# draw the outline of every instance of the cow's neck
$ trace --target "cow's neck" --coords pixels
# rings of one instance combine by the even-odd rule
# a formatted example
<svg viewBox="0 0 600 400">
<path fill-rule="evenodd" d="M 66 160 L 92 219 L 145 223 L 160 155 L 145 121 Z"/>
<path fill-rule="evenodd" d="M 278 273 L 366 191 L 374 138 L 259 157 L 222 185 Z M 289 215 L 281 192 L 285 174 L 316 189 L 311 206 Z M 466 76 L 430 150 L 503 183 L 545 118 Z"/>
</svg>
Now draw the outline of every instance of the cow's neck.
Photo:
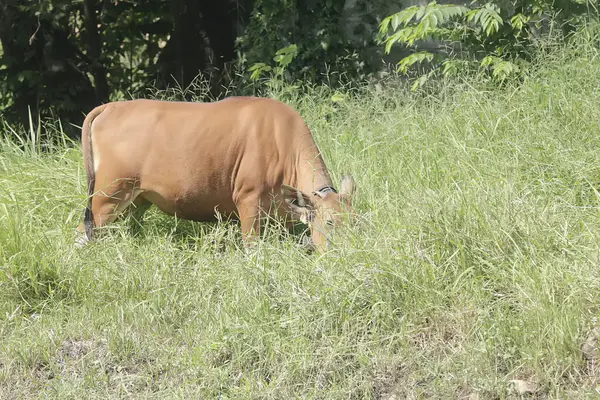
<svg viewBox="0 0 600 400">
<path fill-rule="evenodd" d="M 304 151 L 298 159 L 296 170 L 296 179 L 295 186 L 304 193 L 309 194 L 322 189 L 333 188 L 333 185 L 324 162 L 318 150 L 315 145 L 315 149 L 310 151 Z"/>
</svg>

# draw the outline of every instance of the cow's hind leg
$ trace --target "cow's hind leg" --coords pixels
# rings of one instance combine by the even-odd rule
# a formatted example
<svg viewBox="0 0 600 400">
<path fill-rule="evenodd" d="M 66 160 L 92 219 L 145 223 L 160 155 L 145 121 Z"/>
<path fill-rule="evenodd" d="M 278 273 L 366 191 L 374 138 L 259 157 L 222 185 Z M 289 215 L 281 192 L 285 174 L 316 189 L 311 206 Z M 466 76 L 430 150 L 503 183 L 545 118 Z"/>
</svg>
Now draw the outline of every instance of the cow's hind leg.
<svg viewBox="0 0 600 400">
<path fill-rule="evenodd" d="M 96 180 L 95 194 L 92 199 L 92 211 L 94 228 L 100 228 L 114 221 L 138 196 L 141 192 L 138 187 L 134 179 L 114 179 L 110 180 L 97 175 Z M 77 245 L 84 245 L 87 239 L 84 235 L 83 239 L 78 238 Z M 85 231 L 82 223 L 77 229 L 78 233 Z M 98 184 L 98 182 L 111 182 L 108 184 Z"/>
</svg>

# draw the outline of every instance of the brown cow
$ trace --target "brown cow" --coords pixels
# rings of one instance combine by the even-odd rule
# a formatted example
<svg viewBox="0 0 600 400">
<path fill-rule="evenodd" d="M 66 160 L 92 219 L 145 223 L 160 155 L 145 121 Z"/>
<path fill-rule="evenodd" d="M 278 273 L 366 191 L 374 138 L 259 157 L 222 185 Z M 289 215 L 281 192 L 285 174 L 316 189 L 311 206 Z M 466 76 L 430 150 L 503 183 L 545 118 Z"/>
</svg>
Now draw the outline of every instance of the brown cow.
<svg viewBox="0 0 600 400">
<path fill-rule="evenodd" d="M 223 216 L 236 216 L 240 220 L 244 243 L 258 234 L 262 217 L 272 214 L 286 217 L 286 221 L 300 220 L 310 228 L 313 244 L 322 251 L 327 243 L 332 226 L 339 219 L 342 211 L 351 211 L 351 199 L 355 185 L 350 175 L 343 179 L 339 195 L 335 190 L 324 162 L 309 130 L 300 115 L 290 107 L 276 100 L 250 97 L 233 97 L 213 103 L 194 103 L 139 100 L 108 103 L 92 110 L 85 119 L 82 130 L 82 146 L 88 184 L 89 201 L 84 214 L 84 220 L 77 229 L 80 245 L 92 239 L 92 229 L 111 222 L 132 203 L 140 210 L 145 210 L 151 203 L 167 214 L 194 221 L 215 221 L 217 212 Z"/>
</svg>

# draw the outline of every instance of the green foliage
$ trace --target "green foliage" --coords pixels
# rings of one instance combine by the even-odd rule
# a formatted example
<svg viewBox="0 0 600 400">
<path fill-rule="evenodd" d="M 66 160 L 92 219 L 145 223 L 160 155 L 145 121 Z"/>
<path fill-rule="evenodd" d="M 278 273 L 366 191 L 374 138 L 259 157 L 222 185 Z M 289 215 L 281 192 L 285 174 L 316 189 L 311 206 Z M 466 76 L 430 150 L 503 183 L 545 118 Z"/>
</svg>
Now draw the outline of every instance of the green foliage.
<svg viewBox="0 0 600 400">
<path fill-rule="evenodd" d="M 431 37 L 438 38 L 450 33 L 447 30 L 442 28 L 444 24 L 459 16 L 463 15 L 469 10 L 465 7 L 446 4 L 439 5 L 433 2 L 424 6 L 413 6 L 399 12 L 382 20 L 379 30 L 380 35 L 386 34 L 391 26 L 394 33 L 385 39 L 385 49 L 386 53 L 390 52 L 392 46 L 396 43 L 405 43 L 411 46 L 417 41 Z M 404 29 L 397 30 L 399 27 L 403 27 Z"/>
<path fill-rule="evenodd" d="M 452 4 L 439 4 L 434 1 L 426 5 L 409 7 L 382 20 L 379 27 L 379 40 L 384 46 L 385 52 L 389 53 L 394 45 L 401 45 L 413 51 L 398 63 L 399 73 L 408 74 L 410 68 L 424 63 L 428 63 L 428 69 L 420 68 L 422 73 L 414 87 L 418 87 L 430 77 L 439 73 L 444 76 L 455 74 L 460 70 L 476 63 L 481 69 L 488 70 L 496 81 L 503 81 L 517 75 L 521 69 L 519 63 L 530 59 L 530 55 L 540 30 L 548 26 L 558 26 L 565 32 L 571 31 L 576 24 L 581 23 L 581 16 L 591 17 L 590 9 L 582 6 L 594 7 L 597 16 L 596 0 L 585 1 L 567 0 L 563 2 L 521 0 L 511 4 L 499 2 L 479 3 L 471 3 L 467 6 Z M 428 40 L 443 44 L 442 50 L 436 52 L 419 49 L 426 46 Z"/>
<path fill-rule="evenodd" d="M 293 44 L 278 50 L 272 60 L 278 65 L 275 68 L 263 63 L 256 63 L 247 70 L 251 72 L 250 79 L 254 81 L 260 78 L 261 74 L 268 72 L 273 72 L 269 78 L 270 79 L 281 79 L 287 67 L 298 54 L 297 45 Z"/>
<path fill-rule="evenodd" d="M 59 109 L 67 115 L 77 112 L 80 104 L 92 104 L 87 99 L 93 100 L 90 83 L 86 76 L 85 62 L 80 54 L 70 46 L 69 35 L 75 29 L 81 29 L 80 24 L 75 23 L 71 17 L 76 14 L 80 4 L 66 1 L 30 1 L 18 2 L 11 0 L 6 0 L 1 3 L 3 15 L 0 19 L 0 41 L 2 45 L 0 56 L 0 93 L 11 94 L 0 97 L 0 107 L 3 111 L 4 118 L 18 117 L 21 121 L 26 121 L 28 108 L 33 109 L 35 115 L 40 108 L 49 109 L 55 101 L 61 104 Z"/>
<path fill-rule="evenodd" d="M 168 14 L 168 3 L 164 1 L 145 3 L 143 9 L 137 7 L 143 3 L 88 1 L 99 23 L 91 32 L 84 13 L 84 1 L 73 2 L 60 0 L 28 1 L 3 0 L 0 4 L 3 8 L 4 14 L 0 21 L 0 41 L 2 48 L 0 59 L 0 107 L 5 120 L 26 125 L 29 108 L 42 118 L 63 118 L 65 127 L 73 131 L 70 123 L 80 124 L 83 115 L 99 103 L 112 99 L 124 99 L 131 93 L 140 93 L 155 74 L 154 65 L 157 60 L 158 49 L 157 42 L 167 39 L 171 29 Z M 98 78 L 102 78 L 108 87 L 108 92 L 98 93 L 99 84 Z M 92 47 L 91 36 L 99 36 L 97 48 Z M 102 69 L 96 74 L 98 66 Z"/>
<path fill-rule="evenodd" d="M 425 62 L 429 62 L 433 60 L 434 56 L 432 53 L 424 51 L 419 52 L 415 52 L 404 58 L 398 63 L 398 70 L 401 72 L 406 73 L 409 67 L 417 63 Z"/>
<path fill-rule="evenodd" d="M 159 58 L 167 43 L 172 33 L 174 21 L 171 9 L 167 1 L 152 1 L 150 2 L 135 2 L 131 5 L 126 2 L 117 2 L 111 7 L 104 7 L 101 14 L 102 30 L 102 62 L 108 70 L 107 79 L 112 91 L 110 100 L 121 100 L 129 98 L 133 95 L 144 93 L 149 84 L 154 82 L 161 86 L 159 71 L 160 67 Z"/>
<path fill-rule="evenodd" d="M 285 66 L 285 75 L 289 78 L 319 81 L 327 79 L 335 80 L 344 75 L 346 80 L 363 78 L 373 71 L 378 60 L 376 56 L 379 51 L 375 42 L 377 30 L 377 15 L 389 10 L 389 3 L 383 0 L 359 0 L 355 2 L 348 2 L 344 0 L 315 0 L 307 1 L 285 0 L 257 0 L 244 35 L 237 40 L 242 57 L 239 61 L 242 66 L 249 65 L 250 79 L 256 79 L 264 72 L 272 72 L 273 66 L 267 67 L 266 60 L 270 60 L 281 49 L 297 46 L 295 51 Z"/>
</svg>

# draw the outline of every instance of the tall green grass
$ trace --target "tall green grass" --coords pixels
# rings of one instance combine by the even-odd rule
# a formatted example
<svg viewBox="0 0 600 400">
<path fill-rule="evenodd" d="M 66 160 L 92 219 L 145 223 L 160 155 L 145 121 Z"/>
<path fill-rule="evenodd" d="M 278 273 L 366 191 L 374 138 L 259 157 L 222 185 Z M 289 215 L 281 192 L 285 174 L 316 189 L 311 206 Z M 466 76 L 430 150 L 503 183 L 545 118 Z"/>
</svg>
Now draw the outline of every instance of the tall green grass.
<svg viewBox="0 0 600 400">
<path fill-rule="evenodd" d="M 518 379 L 534 383 L 541 398 L 589 398 L 598 395 L 598 371 L 594 361 L 584 360 L 579 348 L 599 311 L 600 197 L 600 64 L 596 37 L 584 37 L 542 56 L 520 84 L 497 88 L 476 77 L 460 81 L 440 82 L 435 94 L 412 93 L 391 81 L 381 88 L 368 87 L 339 96 L 325 88 L 314 88 L 309 95 L 271 93 L 297 108 L 310 126 L 337 183 L 344 172 L 353 173 L 358 187 L 355 208 L 362 214 L 358 225 L 324 255 L 308 255 L 297 246 L 294 238 L 269 234 L 250 255 L 242 251 L 238 226 L 230 224 L 197 224 L 168 217 L 150 209 L 140 235 L 131 235 L 124 220 L 113 225 L 102 239 L 80 250 L 73 247 L 74 227 L 79 223 L 85 201 L 84 172 L 79 147 L 63 144 L 45 150 L 6 128 L 0 149 L 0 398 L 346 398 L 387 399 L 414 398 L 510 398 L 509 380 Z"/>
</svg>

